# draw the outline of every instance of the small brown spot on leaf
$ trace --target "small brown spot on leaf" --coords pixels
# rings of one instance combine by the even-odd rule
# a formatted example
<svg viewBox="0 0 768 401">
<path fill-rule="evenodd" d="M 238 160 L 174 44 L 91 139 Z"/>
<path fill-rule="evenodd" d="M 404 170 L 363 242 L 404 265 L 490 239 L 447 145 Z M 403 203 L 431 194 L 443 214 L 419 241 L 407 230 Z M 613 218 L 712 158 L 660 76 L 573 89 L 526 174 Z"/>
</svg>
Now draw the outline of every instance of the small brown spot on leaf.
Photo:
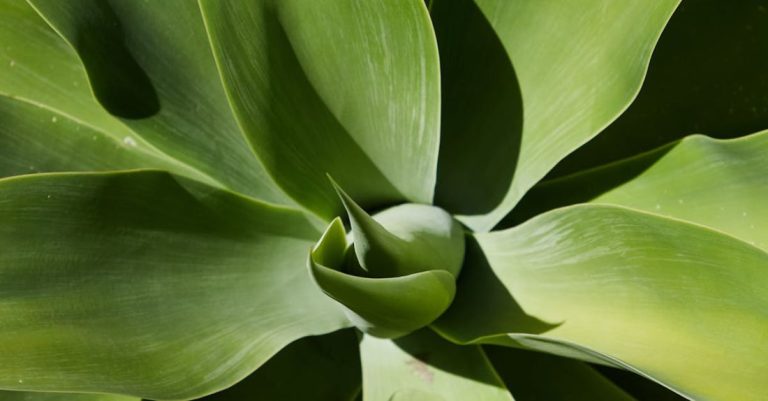
<svg viewBox="0 0 768 401">
<path fill-rule="evenodd" d="M 425 382 L 432 383 L 434 378 L 434 374 L 431 370 L 427 362 L 428 362 L 429 354 L 427 353 L 420 354 L 414 355 L 414 357 L 406 362 L 410 367 L 414 373 L 418 377 Z"/>
</svg>

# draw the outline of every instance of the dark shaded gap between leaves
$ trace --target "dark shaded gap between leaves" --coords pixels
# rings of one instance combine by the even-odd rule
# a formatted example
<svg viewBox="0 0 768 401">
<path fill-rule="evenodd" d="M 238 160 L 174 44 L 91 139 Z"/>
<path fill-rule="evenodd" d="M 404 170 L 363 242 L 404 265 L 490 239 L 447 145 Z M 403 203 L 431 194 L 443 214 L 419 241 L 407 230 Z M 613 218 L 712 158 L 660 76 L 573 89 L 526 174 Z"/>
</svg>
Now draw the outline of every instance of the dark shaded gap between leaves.
<svg viewBox="0 0 768 401">
<path fill-rule="evenodd" d="M 603 376 L 592 366 L 581 361 L 539 352 L 499 346 L 485 345 L 483 347 L 490 361 L 516 401 L 527 401 L 544 400 L 561 401 L 567 393 L 568 401 L 613 401 L 629 399 L 620 387 Z"/>
<path fill-rule="evenodd" d="M 620 186 L 637 177 L 651 167 L 680 142 L 676 141 L 654 150 L 634 157 L 597 167 L 593 169 L 578 172 L 568 176 L 560 177 L 542 182 L 533 187 L 504 219 L 494 227 L 494 230 L 500 230 L 516 226 L 544 212 L 569 205 L 588 202 L 607 192 Z"/>
<path fill-rule="evenodd" d="M 558 324 L 549 323 L 527 314 L 517 302 L 509 291 L 495 274 L 477 241 L 468 235 L 464 265 L 457 281 L 456 297 L 448 310 L 433 324 L 440 333 L 450 334 L 458 329 L 462 331 L 460 340 L 467 341 L 481 337 L 511 333 L 541 334 L 558 326 Z M 477 311 L 494 311 L 494 314 L 478 313 Z"/>
<path fill-rule="evenodd" d="M 362 381 L 358 341 L 355 331 L 351 329 L 343 329 L 326 335 L 304 337 L 288 345 L 242 381 L 223 391 L 196 400 L 199 401 L 243 401 L 260 399 L 269 400 L 298 400 L 339 401 L 338 395 L 344 394 L 343 400 L 350 400 L 358 393 Z"/>
<path fill-rule="evenodd" d="M 600 365 L 594 365 L 593 367 L 604 376 L 615 384 L 634 397 L 639 401 L 687 401 L 688 399 L 651 380 L 629 371 Z"/>
<path fill-rule="evenodd" d="M 441 136 L 438 164 L 435 204 L 453 213 L 464 214 L 481 214 L 489 212 L 502 201 L 511 184 L 520 148 L 523 124 L 523 108 L 521 92 L 513 66 L 498 36 L 477 5 L 471 0 L 435 0 L 430 6 L 440 54 L 441 84 L 442 89 Z"/>
<path fill-rule="evenodd" d="M 107 0 L 95 0 L 88 2 L 92 12 L 81 14 L 85 17 L 77 20 L 75 28 L 76 34 L 73 45 L 79 54 L 84 65 L 97 100 L 103 105 L 108 112 L 116 116 L 128 119 L 137 119 L 149 117 L 160 111 L 160 101 L 149 77 L 132 55 L 126 44 L 124 34 L 119 20 Z"/>
<path fill-rule="evenodd" d="M 451 358 L 441 359 L 434 351 L 426 352 L 417 339 L 427 337 L 431 343 L 448 350 L 454 347 L 458 350 L 474 347 L 479 345 L 464 346 L 455 344 L 444 337 L 460 337 L 453 340 L 468 341 L 480 337 L 519 332 L 539 334 L 558 326 L 542 321 L 525 313 L 506 288 L 494 274 L 477 241 L 471 237 L 467 237 L 467 249 L 464 265 L 457 281 L 457 293 L 451 307 L 428 329 L 417 332 L 415 337 L 407 336 L 395 341 L 396 345 L 417 360 L 441 370 L 480 382 L 498 386 L 495 376 L 484 376 L 481 372 L 473 371 L 468 364 L 456 363 Z M 495 314 L 477 313 L 478 310 L 494 310 Z"/>
<path fill-rule="evenodd" d="M 517 225 L 538 214 L 555 208 L 588 201 L 631 180 L 642 173 L 676 145 L 678 140 L 690 134 L 701 133 L 717 138 L 734 138 L 750 134 L 768 127 L 768 5 L 756 0 L 727 4 L 713 0 L 702 0 L 694 2 L 684 2 L 677 10 L 662 34 L 651 59 L 647 76 L 637 98 L 623 114 L 595 138 L 560 162 L 542 181 L 531 189 L 519 203 L 494 229 L 503 229 Z"/>
</svg>

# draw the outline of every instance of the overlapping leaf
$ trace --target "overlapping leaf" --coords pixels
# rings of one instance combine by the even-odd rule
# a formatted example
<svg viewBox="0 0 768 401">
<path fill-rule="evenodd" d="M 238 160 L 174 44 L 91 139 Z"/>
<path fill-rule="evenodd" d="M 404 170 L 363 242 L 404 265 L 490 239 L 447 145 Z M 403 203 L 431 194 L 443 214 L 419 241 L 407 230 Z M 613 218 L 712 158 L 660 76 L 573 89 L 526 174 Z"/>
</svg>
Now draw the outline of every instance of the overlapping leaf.
<svg viewBox="0 0 768 401">
<path fill-rule="evenodd" d="M 42 82 L 54 81 L 68 89 L 72 81 L 83 87 L 82 68 L 87 72 L 87 82 L 97 99 L 108 112 L 122 119 L 124 139 L 130 145 L 144 140 L 170 157 L 199 171 L 227 188 L 265 200 L 280 203 L 290 202 L 265 173 L 236 123 L 221 84 L 199 10 L 195 2 L 179 0 L 144 3 L 114 1 L 84 0 L 62 2 L 54 0 L 29 0 L 32 5 L 75 51 L 83 66 L 68 52 L 62 55 L 63 72 L 47 67 L 49 58 L 56 57 L 37 48 L 31 57 L 19 50 L 22 56 L 33 58 L 30 65 L 42 76 L 35 76 L 31 85 L 16 78 L 13 85 L 33 86 L 36 91 Z M 31 37 L 17 38 L 14 43 L 38 42 L 50 44 L 52 32 L 36 29 Z M 39 102 L 60 101 L 44 91 Z M 66 74 L 78 69 L 77 80 L 73 81 Z M 113 121 L 105 132 L 114 133 L 112 126 L 119 123 Z M 90 123 L 90 114 L 81 120 Z M 90 112 L 101 119 L 101 112 Z M 26 67 L 19 59 L 17 66 Z M 24 27 L 24 21 L 14 23 Z M 45 90 L 55 93 L 53 88 Z"/>
<path fill-rule="evenodd" d="M 398 337 L 427 325 L 443 312 L 451 303 L 455 292 L 454 275 L 444 270 L 426 270 L 400 276 L 378 277 L 355 276 L 344 271 L 345 252 L 348 248 L 342 223 L 337 217 L 328 227 L 320 240 L 310 253 L 308 262 L 310 271 L 317 285 L 330 297 L 344 305 L 350 313 L 350 319 L 360 329 L 381 337 Z"/>
<path fill-rule="evenodd" d="M 696 133 L 719 138 L 735 138 L 768 128 L 768 7 L 760 0 L 729 2 L 703 0 L 682 2 L 670 20 L 655 47 L 646 78 L 638 95 L 627 110 L 599 135 L 564 159 L 549 175 L 560 176 L 633 156 Z"/>
<path fill-rule="evenodd" d="M 650 4 L 643 2 L 620 3 L 600 0 L 575 2 L 475 0 L 479 7 L 495 30 L 511 61 L 519 83 L 522 99 L 523 124 L 518 157 L 509 155 L 516 165 L 499 165 L 498 169 L 515 171 L 508 192 L 494 209 L 486 213 L 466 214 L 461 216 L 462 221 L 477 230 L 487 230 L 494 226 L 519 200 L 525 193 L 565 156 L 597 134 L 624 110 L 639 90 L 653 47 L 670 15 L 678 4 L 676 0 L 657 1 Z"/>
<path fill-rule="evenodd" d="M 768 158 L 765 153 L 768 148 L 768 130 L 744 138 L 729 140 L 715 140 L 702 136 L 692 136 L 684 139 L 652 166 L 634 179 L 595 198 L 591 202 L 623 205 L 708 226 L 733 236 L 768 251 L 768 210 L 765 206 L 768 199 Z M 608 166 L 601 174 L 616 174 L 624 163 Z"/>
<path fill-rule="evenodd" d="M 43 175 L 0 180 L 0 387 L 9 389 L 123 393 L 154 398 L 192 398 L 233 385 L 293 340 L 350 325 L 339 307 L 310 282 L 304 268 L 307 251 L 319 234 L 300 212 L 248 200 L 228 190 L 279 203 L 297 202 L 323 217 L 337 216 L 342 208 L 324 175 L 329 172 L 367 208 L 405 201 L 431 203 L 436 182 L 438 199 L 476 230 L 488 230 L 555 164 L 614 120 L 638 92 L 653 45 L 678 1 L 621 3 L 593 0 L 580 3 L 490 0 L 438 2 L 432 5 L 444 61 L 441 166 L 436 178 L 440 99 L 435 42 L 423 3 L 269 0 L 244 3 L 175 0 L 142 4 L 106 0 L 30 0 L 45 21 L 21 0 L 0 0 L 0 38 L 11 44 L 0 49 L 8 74 L 0 74 L 0 177 L 43 171 L 101 170 L 150 167 L 172 172 Z M 695 136 L 651 154 L 539 186 L 551 200 L 570 187 L 569 199 L 626 206 L 585 205 L 553 211 L 508 231 L 477 235 L 459 283 L 458 299 L 433 328 L 452 340 L 521 346 L 636 370 L 694 399 L 758 401 L 768 372 L 768 351 L 755 345 L 768 341 L 767 215 L 760 201 L 768 198 L 764 152 L 768 136 L 759 134 L 726 144 Z M 512 400 L 479 346 L 457 347 L 425 330 L 394 341 L 365 336 L 361 344 L 366 400 Z M 239 387 L 214 395 L 212 399 L 238 398 L 289 370 L 300 354 L 316 356 L 293 375 L 325 385 L 311 395 L 336 399 L 354 397 L 354 372 L 334 386 L 309 371 L 340 365 L 307 339 L 292 344 Z M 578 362 L 551 365 L 583 379 L 587 386 L 548 388 L 562 397 L 627 397 Z M 292 382 L 271 388 L 271 397 L 307 397 L 306 389 Z M 40 394 L 38 399 L 122 400 L 129 396 Z M 519 365 L 504 365 L 508 384 L 524 376 Z M 359 282 L 347 280 L 346 294 L 362 300 Z M 465 155 L 466 138 L 477 138 L 483 150 Z M 637 178 L 600 194 L 628 172 Z M 337 219 L 331 226 L 344 251 L 343 229 Z M 404 300 L 397 291 L 385 291 L 387 303 Z M 13 401 L 38 394 L 0 393 Z M 582 191 L 584 185 L 605 179 L 608 185 Z M 348 331 L 338 345 L 354 345 Z M 531 387 L 518 388 L 524 401 Z"/>
<path fill-rule="evenodd" d="M 104 110 L 96 101 L 89 90 L 84 70 L 73 52 L 23 0 L 1 0 L 0 5 L 0 37 L 4 44 L 0 49 L 4 72 L 0 76 L 0 149 L 0 177 L 48 171 L 80 171 L 148 167 L 161 168 L 204 181 L 212 181 L 204 175 L 158 152 Z"/>
<path fill-rule="evenodd" d="M 253 147 L 282 188 L 302 205 L 329 219 L 342 213 L 342 208 L 326 177 L 329 172 L 352 197 L 366 208 L 406 200 L 423 203 L 431 203 L 434 188 L 439 134 L 439 84 L 437 52 L 426 9 L 421 1 L 389 2 L 269 0 L 241 3 L 202 0 L 201 6 L 220 70 L 237 116 Z"/>
<path fill-rule="evenodd" d="M 762 344 L 768 331 L 768 297 L 764 290 L 768 282 L 768 253 L 731 236 L 696 225 L 616 206 L 582 205 L 549 212 L 511 230 L 477 235 L 477 239 L 492 270 L 520 306 L 517 316 L 492 315 L 487 319 L 474 317 L 470 329 L 455 324 L 461 316 L 452 316 L 438 326 L 443 334 L 461 342 L 486 341 L 505 332 L 519 345 L 630 368 L 661 382 L 694 399 L 719 400 L 759 400 L 766 390 L 764 378 L 768 372 L 768 350 L 755 344 Z M 457 305 L 473 303 L 475 307 L 490 310 L 504 307 L 475 288 L 464 286 L 459 282 Z M 538 319 L 539 325 L 525 324 L 526 319 Z M 453 313 L 463 313 L 458 307 Z"/>
<path fill-rule="evenodd" d="M 319 234 L 302 214 L 292 210 L 266 205 L 160 171 L 102 174 L 64 174 L 15 177 L 0 181 L 0 282 L 0 342 L 0 388 L 129 394 L 155 399 L 191 398 L 220 390 L 239 381 L 294 339 L 332 331 L 348 324 L 340 310 L 311 283 L 304 267 L 306 252 Z"/>
<path fill-rule="evenodd" d="M 550 208 L 580 202 L 616 204 L 711 227 L 763 249 L 768 249 L 768 214 L 764 205 L 768 195 L 768 160 L 765 156 L 765 150 L 768 146 L 768 130 L 742 138 L 729 140 L 718 140 L 699 135 L 690 136 L 678 142 L 638 156 L 572 175 L 545 182 L 535 188 L 521 205 L 522 209 L 515 216 L 517 220 L 532 216 Z"/>
</svg>

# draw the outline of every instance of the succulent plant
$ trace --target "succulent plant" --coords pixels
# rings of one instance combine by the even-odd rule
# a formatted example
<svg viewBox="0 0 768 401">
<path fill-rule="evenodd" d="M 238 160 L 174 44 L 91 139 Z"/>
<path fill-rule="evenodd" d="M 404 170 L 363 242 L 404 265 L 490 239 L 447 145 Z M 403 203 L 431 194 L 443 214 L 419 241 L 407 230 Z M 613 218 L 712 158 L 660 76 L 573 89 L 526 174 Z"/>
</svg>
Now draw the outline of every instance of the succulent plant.
<svg viewBox="0 0 768 401">
<path fill-rule="evenodd" d="M 768 12 L 763 2 L 543 0 L 0 0 L 0 309 L 0 389 L 0 401 L 29 400 L 119 401 L 152 400 L 486 401 L 565 400 L 765 400 L 768 389 L 768 133 L 768 85 Z"/>
</svg>

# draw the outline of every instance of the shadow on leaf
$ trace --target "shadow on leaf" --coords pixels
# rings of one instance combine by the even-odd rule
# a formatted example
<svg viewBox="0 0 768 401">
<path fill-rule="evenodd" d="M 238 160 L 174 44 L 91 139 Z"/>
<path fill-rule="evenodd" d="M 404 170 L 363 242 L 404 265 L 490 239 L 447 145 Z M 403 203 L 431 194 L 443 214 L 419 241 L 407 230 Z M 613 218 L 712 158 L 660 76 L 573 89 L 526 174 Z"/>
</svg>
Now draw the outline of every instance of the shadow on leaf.
<svg viewBox="0 0 768 401">
<path fill-rule="evenodd" d="M 145 118 L 155 114 L 161 109 L 158 96 L 147 74 L 132 55 L 126 44 L 120 21 L 108 2 L 103 0 L 91 1 L 92 9 L 90 14 L 82 14 L 90 17 L 76 20 L 74 45 L 86 69 L 90 83 L 97 99 L 110 113 L 119 117 L 134 119 Z"/>
<path fill-rule="evenodd" d="M 721 138 L 739 137 L 768 127 L 768 4 L 758 0 L 727 2 L 712 0 L 682 2 L 665 29 L 654 51 L 647 76 L 639 94 L 628 110 L 594 139 L 562 161 L 550 174 L 549 178 L 557 177 L 638 154 L 695 133 Z"/>
<path fill-rule="evenodd" d="M 511 184 L 520 147 L 523 119 L 523 110 L 521 93 L 514 69 L 504 48 L 492 27 L 472 0 L 433 1 L 431 11 L 440 53 L 442 94 L 441 134 L 435 204 L 457 214 L 480 214 L 490 211 L 502 201 Z"/>
<path fill-rule="evenodd" d="M 506 333 L 541 334 L 558 326 L 558 324 L 547 323 L 525 312 L 494 273 L 475 238 L 468 237 L 464 266 L 457 282 L 457 294 L 451 306 L 432 326 L 439 334 L 458 342 L 471 342 L 477 339 L 498 336 L 500 343 L 508 345 L 515 343 L 507 339 Z M 488 342 L 497 342 L 490 338 Z"/>
</svg>

